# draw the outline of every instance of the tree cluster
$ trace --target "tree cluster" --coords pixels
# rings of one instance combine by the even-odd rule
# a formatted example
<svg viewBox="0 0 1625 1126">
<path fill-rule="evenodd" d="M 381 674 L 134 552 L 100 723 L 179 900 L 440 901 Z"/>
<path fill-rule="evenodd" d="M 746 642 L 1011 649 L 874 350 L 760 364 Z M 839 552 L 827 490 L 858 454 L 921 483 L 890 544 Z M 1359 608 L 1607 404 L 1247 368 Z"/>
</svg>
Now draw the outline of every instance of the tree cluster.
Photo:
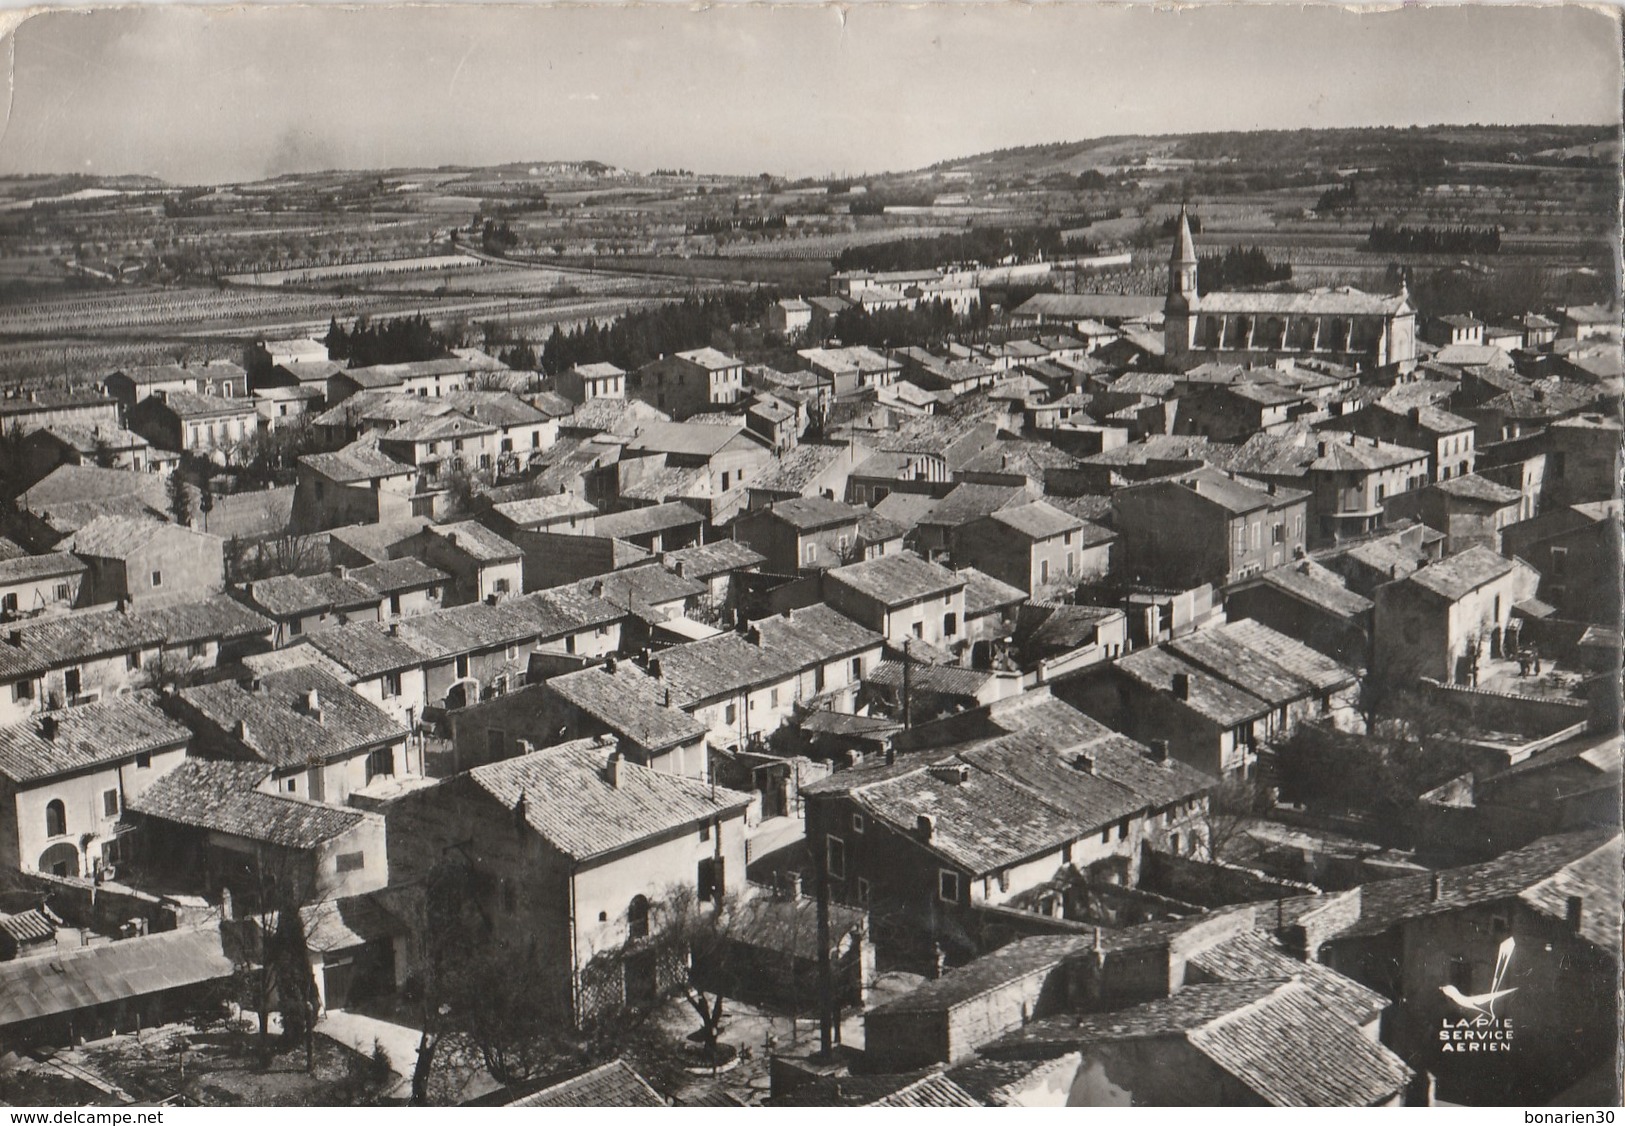
<svg viewBox="0 0 1625 1126">
<path fill-rule="evenodd" d="M 923 238 L 907 238 L 847 248 L 834 258 L 834 267 L 841 271 L 856 270 L 887 271 L 928 269 L 959 262 L 992 263 L 1010 255 L 1023 260 L 1056 256 L 1065 248 L 1061 229 L 1055 225 L 1014 229 L 992 227 L 968 229 L 964 232 Z"/>
<path fill-rule="evenodd" d="M 688 226 L 688 233 L 696 235 L 718 235 L 739 232 L 755 232 L 771 230 L 785 230 L 788 225 L 784 215 L 736 217 L 706 217 Z"/>
<path fill-rule="evenodd" d="M 1466 226 L 1446 227 L 1397 225 L 1390 222 L 1381 224 L 1372 223 L 1365 248 L 1373 251 L 1400 253 L 1494 254 L 1500 250 L 1501 234 L 1499 227 L 1474 227 Z"/>
<path fill-rule="evenodd" d="M 872 347 L 889 347 L 928 346 L 940 343 L 952 333 L 986 323 L 981 304 L 974 305 L 967 321 L 961 322 L 946 302 L 930 301 L 911 308 L 882 309 L 871 312 L 855 307 L 842 310 L 833 321 L 832 335 L 846 345 L 864 345 Z"/>
<path fill-rule="evenodd" d="M 665 354 L 712 345 L 715 338 L 729 334 L 739 325 L 758 322 L 775 295 L 766 289 L 746 292 L 730 291 L 629 312 L 612 323 L 589 322 L 568 332 L 557 326 L 546 343 L 541 357 L 543 370 L 554 375 L 580 363 L 608 362 L 631 371 Z"/>
<path fill-rule="evenodd" d="M 1216 291 L 1263 285 L 1292 279 L 1293 273 L 1290 263 L 1273 263 L 1260 247 L 1230 247 L 1222 253 L 1200 255 L 1198 273 L 1199 292 L 1203 294 Z"/>
<path fill-rule="evenodd" d="M 324 341 L 333 360 L 348 361 L 351 367 L 420 361 L 448 357 L 454 341 L 449 335 L 438 330 L 422 315 L 398 318 L 371 324 L 364 315 L 358 318 L 353 328 L 347 330 L 333 318 Z"/>
<path fill-rule="evenodd" d="M 1348 183 L 1332 187 L 1323 192 L 1314 206 L 1314 210 L 1319 214 L 1335 213 L 1354 206 L 1358 199 L 1357 181 L 1351 180 Z"/>
</svg>

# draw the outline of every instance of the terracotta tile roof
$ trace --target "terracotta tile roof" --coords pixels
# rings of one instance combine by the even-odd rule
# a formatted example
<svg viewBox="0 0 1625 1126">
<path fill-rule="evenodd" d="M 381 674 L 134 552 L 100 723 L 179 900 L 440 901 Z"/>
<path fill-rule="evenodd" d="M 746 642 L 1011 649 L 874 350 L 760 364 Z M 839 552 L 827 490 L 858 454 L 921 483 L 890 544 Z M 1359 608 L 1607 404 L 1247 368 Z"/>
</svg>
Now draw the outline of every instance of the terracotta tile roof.
<svg viewBox="0 0 1625 1126">
<path fill-rule="evenodd" d="M 965 613 L 967 617 L 973 617 L 1004 607 L 1020 604 L 1028 599 L 1027 592 L 988 575 L 973 567 L 958 568 L 956 573 L 965 580 Z"/>
<path fill-rule="evenodd" d="M 622 759 L 617 765 L 619 785 L 610 783 L 607 763 L 615 748 L 611 741 L 579 740 L 476 768 L 468 773 L 467 780 L 511 811 L 522 804 L 526 823 L 567 857 L 580 861 L 631 848 L 671 830 L 708 821 L 743 810 L 749 800 L 745 794 L 683 777 L 660 773 Z"/>
<path fill-rule="evenodd" d="M 1346 588 L 1340 576 L 1318 565 L 1305 564 L 1273 569 L 1262 576 L 1262 581 L 1303 601 L 1341 617 L 1350 618 L 1370 611 L 1374 606 L 1370 600 Z M 1310 571 L 1301 570 L 1299 566 L 1308 566 Z"/>
<path fill-rule="evenodd" d="M 411 465 L 397 461 L 380 451 L 374 441 L 357 441 L 335 452 L 303 455 L 299 459 L 299 463 L 336 482 L 347 483 L 415 473 L 416 469 Z"/>
<path fill-rule="evenodd" d="M 238 640 L 258 636 L 269 637 L 274 627 L 270 620 L 227 595 L 219 595 L 197 602 L 181 603 L 150 609 L 130 610 L 130 616 L 153 630 L 163 638 L 166 646 L 213 640 Z"/>
<path fill-rule="evenodd" d="M 764 517 L 778 520 L 800 531 L 813 531 L 845 524 L 856 524 L 866 513 L 866 509 L 820 496 L 795 498 L 777 502 L 765 510 Z"/>
<path fill-rule="evenodd" d="M 1517 563 L 1481 545 L 1476 545 L 1466 550 L 1418 569 L 1402 580 L 1451 601 L 1458 601 L 1472 591 L 1511 572 Z"/>
<path fill-rule="evenodd" d="M 136 755 L 186 745 L 192 733 L 158 709 L 155 698 L 146 692 L 41 714 L 0 728 L 0 774 L 21 784 L 125 761 Z"/>
<path fill-rule="evenodd" d="M 453 523 L 428 527 L 424 531 L 440 539 L 477 562 L 494 562 L 520 558 L 523 554 L 520 548 L 476 521 L 467 520 Z"/>
<path fill-rule="evenodd" d="M 555 493 L 544 496 L 527 498 L 500 503 L 493 506 L 494 511 L 515 525 L 521 527 L 559 520 L 571 516 L 584 517 L 597 515 L 598 509 L 584 499 L 572 493 Z"/>
<path fill-rule="evenodd" d="M 702 739 L 708 730 L 706 726 L 668 702 L 667 691 L 663 683 L 628 661 L 618 661 L 612 674 L 601 664 L 545 681 L 544 692 L 556 695 L 605 725 L 612 732 L 637 748 L 650 752 L 659 752 Z"/>
<path fill-rule="evenodd" d="M 1187 964 L 1187 981 L 1237 982 L 1264 979 L 1299 980 L 1310 989 L 1321 1002 L 1353 1024 L 1362 1026 L 1379 1015 L 1391 1004 L 1386 997 L 1319 962 L 1298 959 L 1282 949 L 1264 933 L 1251 930 L 1191 954 Z"/>
<path fill-rule="evenodd" d="M 363 680 L 388 672 L 394 672 L 416 667 L 424 662 L 424 655 L 400 638 L 390 633 L 389 625 L 364 620 L 310 633 L 304 642 L 357 680 Z"/>
<path fill-rule="evenodd" d="M 726 573 L 756 567 L 765 561 L 765 557 L 747 545 L 733 540 L 718 540 L 708 543 L 663 553 L 660 561 L 674 572 L 681 563 L 685 577 L 702 580 Z"/>
<path fill-rule="evenodd" d="M 1427 874 L 1399 877 L 1360 886 L 1360 918 L 1329 940 L 1380 934 L 1407 920 L 1443 914 L 1466 908 L 1520 897 L 1549 880 L 1569 866 L 1600 851 L 1612 851 L 1617 866 L 1620 845 L 1618 834 L 1600 830 L 1587 830 L 1545 837 L 1488 861 Z M 1613 946 L 1617 953 L 1618 923 L 1613 927 Z M 1552 893 L 1544 890 L 1534 894 L 1537 902 Z M 1437 898 L 1433 893 L 1433 877 L 1440 879 Z M 1599 911 L 1607 909 L 1605 904 L 1588 905 Z M 1612 910 L 1618 910 L 1617 897 Z"/>
<path fill-rule="evenodd" d="M 83 561 L 67 551 L 54 551 L 36 555 L 20 555 L 14 558 L 0 559 L 0 586 L 29 582 L 41 579 L 77 574 L 86 570 L 87 566 Z"/>
<path fill-rule="evenodd" d="M 1019 535 L 1035 541 L 1049 539 L 1084 527 L 1083 521 L 1039 499 L 1027 504 L 1008 506 L 992 513 L 989 518 L 1008 528 Z M 1115 538 L 1115 534 L 1108 533 L 1107 538 Z"/>
<path fill-rule="evenodd" d="M 378 606 L 381 596 L 376 590 L 351 578 L 326 573 L 312 576 L 280 575 L 257 580 L 245 586 L 246 597 L 261 610 L 275 618 L 284 618 L 325 611 L 353 609 Z"/>
<path fill-rule="evenodd" d="M 947 569 L 907 553 L 884 556 L 834 569 L 827 573 L 826 580 L 846 586 L 886 606 L 892 606 L 949 593 L 964 586 L 964 580 Z"/>
<path fill-rule="evenodd" d="M 1269 1106 L 1371 1106 L 1400 1094 L 1414 1074 L 1396 1054 L 1356 1033 L 1349 1023 L 1325 1005 L 1304 984 L 1286 984 L 1258 1003 L 1189 1031 L 1185 1038 L 1208 1058 L 1252 1089 Z"/>
<path fill-rule="evenodd" d="M 208 418 L 257 414 L 253 400 L 244 398 L 227 398 L 217 395 L 201 394 L 185 391 L 167 391 L 156 401 L 179 419 Z"/>
<path fill-rule="evenodd" d="M 1220 627 L 1227 638 L 1272 662 L 1294 677 L 1307 682 L 1317 691 L 1323 692 L 1344 687 L 1352 683 L 1355 674 L 1353 670 L 1295 639 L 1286 636 L 1256 620 L 1246 619 Z"/>
<path fill-rule="evenodd" d="M 80 555 L 107 558 L 127 558 L 131 553 L 144 549 L 155 540 L 181 541 L 205 535 L 175 524 L 135 517 L 109 515 L 99 517 L 82 526 L 63 544 L 63 548 Z"/>
<path fill-rule="evenodd" d="M 278 768 L 304 767 L 313 762 L 330 762 L 406 736 L 406 730 L 398 721 L 327 672 L 313 665 L 304 665 L 260 676 L 257 690 L 230 681 L 183 689 L 176 695 L 187 710 L 235 740 L 239 723 L 247 726 L 246 746 L 262 760 Z M 308 715 L 305 705 L 310 693 L 315 693 L 321 716 Z"/>
<path fill-rule="evenodd" d="M 704 524 L 704 517 L 691 506 L 676 501 L 632 509 L 623 512 L 601 515 L 595 520 L 594 535 L 624 539 Z"/>
<path fill-rule="evenodd" d="M 551 1085 L 529 1095 L 504 1104 L 513 1107 L 548 1108 L 588 1107 L 601 1108 L 641 1108 L 664 1107 L 669 1105 L 650 1084 L 629 1065 L 618 1059 L 594 1068 L 573 1078 Z"/>
<path fill-rule="evenodd" d="M 845 452 L 841 446 L 804 444 L 785 452 L 763 466 L 757 474 L 746 481 L 747 487 L 772 492 L 799 492 L 819 474 L 825 471 Z"/>
<path fill-rule="evenodd" d="M 349 570 L 347 577 L 380 595 L 388 595 L 448 582 L 450 578 L 447 574 L 412 556 L 397 558 Z"/>
<path fill-rule="evenodd" d="M 1189 698 L 1179 702 L 1221 728 L 1228 728 L 1265 715 L 1273 709 L 1261 699 L 1188 662 L 1171 651 L 1160 648 L 1149 648 L 1126 654 L 1114 667 L 1122 674 L 1163 693 L 1171 693 L 1174 675 L 1182 674 L 1188 677 Z"/>
<path fill-rule="evenodd" d="M 350 832 L 379 816 L 354 809 L 311 801 L 285 794 L 266 793 L 256 789 L 267 771 L 252 764 L 187 759 L 127 803 L 131 811 L 148 817 L 296 850 L 310 850 Z"/>
<path fill-rule="evenodd" d="M 1518 896 L 1525 904 L 1553 919 L 1567 923 L 1569 900 L 1576 897 L 1582 900 L 1578 934 L 1603 951 L 1618 951 L 1621 923 L 1621 839 L 1616 835 L 1592 851 L 1566 864 L 1551 876 L 1523 890 Z"/>
</svg>

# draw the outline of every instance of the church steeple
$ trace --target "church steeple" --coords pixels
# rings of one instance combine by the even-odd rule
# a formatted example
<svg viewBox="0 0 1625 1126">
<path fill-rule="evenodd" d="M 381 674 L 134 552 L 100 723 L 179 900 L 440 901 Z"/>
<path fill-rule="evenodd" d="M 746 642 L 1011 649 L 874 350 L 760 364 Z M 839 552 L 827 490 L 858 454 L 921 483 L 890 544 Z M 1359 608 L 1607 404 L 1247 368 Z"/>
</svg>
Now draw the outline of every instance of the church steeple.
<svg viewBox="0 0 1625 1126">
<path fill-rule="evenodd" d="M 1169 259 L 1168 302 L 1169 306 L 1195 307 L 1198 299 L 1197 271 L 1198 263 L 1186 208 L 1182 204 L 1178 219 L 1176 235 Z"/>
</svg>

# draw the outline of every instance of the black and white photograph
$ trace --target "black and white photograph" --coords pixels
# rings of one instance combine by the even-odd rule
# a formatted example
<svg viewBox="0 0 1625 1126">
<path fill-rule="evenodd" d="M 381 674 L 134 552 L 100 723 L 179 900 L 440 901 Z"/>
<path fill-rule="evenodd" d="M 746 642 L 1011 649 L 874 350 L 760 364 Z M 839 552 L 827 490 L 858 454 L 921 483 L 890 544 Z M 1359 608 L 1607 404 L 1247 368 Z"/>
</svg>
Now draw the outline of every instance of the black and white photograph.
<svg viewBox="0 0 1625 1126">
<path fill-rule="evenodd" d="M 1526 1123 L 1607 1125 L 1621 1104 L 1622 10 L 1599 6 L 1076 3 L 149 5 L 0 11 L 6 99 L 0 123 L 0 1107 L 12 1123 L 165 1124 L 245 1108 L 476 1108 L 1521 1107 Z"/>
</svg>

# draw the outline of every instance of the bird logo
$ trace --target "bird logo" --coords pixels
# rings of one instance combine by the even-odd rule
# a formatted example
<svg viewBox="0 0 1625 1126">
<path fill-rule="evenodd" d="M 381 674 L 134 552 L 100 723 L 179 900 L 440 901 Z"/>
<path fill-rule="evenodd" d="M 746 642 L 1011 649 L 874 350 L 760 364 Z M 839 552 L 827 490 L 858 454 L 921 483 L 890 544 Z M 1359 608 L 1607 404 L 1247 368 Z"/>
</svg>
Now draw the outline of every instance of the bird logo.
<svg viewBox="0 0 1625 1126">
<path fill-rule="evenodd" d="M 1501 985 L 1504 980 L 1511 957 L 1515 949 L 1515 939 L 1510 935 L 1500 946 L 1490 990 L 1485 993 L 1470 996 L 1462 994 L 1456 986 L 1451 984 L 1440 987 L 1443 995 L 1462 1008 L 1493 1020 L 1496 1016 L 1494 1009 L 1496 1001 L 1517 991 L 1517 987 L 1502 989 Z"/>
</svg>

